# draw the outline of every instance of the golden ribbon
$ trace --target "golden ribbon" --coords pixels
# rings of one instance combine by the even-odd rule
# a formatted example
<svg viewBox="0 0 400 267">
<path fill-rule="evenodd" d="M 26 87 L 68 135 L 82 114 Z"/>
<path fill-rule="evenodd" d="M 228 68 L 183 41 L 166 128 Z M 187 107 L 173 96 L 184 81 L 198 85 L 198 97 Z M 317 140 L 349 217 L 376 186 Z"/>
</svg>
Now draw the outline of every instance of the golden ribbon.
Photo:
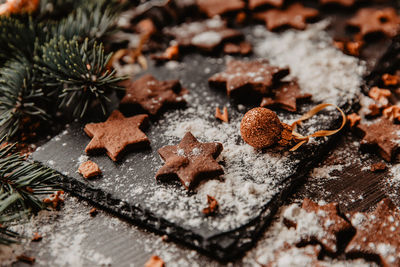
<svg viewBox="0 0 400 267">
<path fill-rule="evenodd" d="M 305 114 L 299 119 L 293 123 L 291 125 L 292 129 L 292 134 L 295 141 L 301 141 L 296 145 L 289 150 L 291 151 L 295 151 L 301 146 L 309 141 L 310 137 L 319 137 L 330 136 L 335 134 L 339 132 L 345 125 L 347 120 L 346 121 L 346 116 L 342 109 L 341 110 L 338 106 L 331 104 L 324 103 L 316 106 L 309 111 Z M 304 136 L 296 132 L 296 126 L 301 124 L 303 120 L 304 121 L 310 118 L 324 109 L 329 106 L 333 106 L 334 107 L 341 113 L 342 117 L 342 122 L 341 127 L 335 130 L 321 130 L 314 133 L 310 135 Z"/>
</svg>

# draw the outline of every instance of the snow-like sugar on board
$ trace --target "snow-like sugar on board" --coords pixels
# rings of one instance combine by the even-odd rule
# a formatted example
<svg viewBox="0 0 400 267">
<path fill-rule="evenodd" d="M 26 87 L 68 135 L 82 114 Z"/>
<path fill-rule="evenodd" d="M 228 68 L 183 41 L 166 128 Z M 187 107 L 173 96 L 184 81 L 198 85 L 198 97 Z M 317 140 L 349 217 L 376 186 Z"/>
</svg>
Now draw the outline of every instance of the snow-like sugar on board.
<svg viewBox="0 0 400 267">
<path fill-rule="evenodd" d="M 258 56 L 268 58 L 271 64 L 283 67 L 289 66 L 291 73 L 289 77 L 297 77 L 302 91 L 311 94 L 314 101 L 326 102 L 338 105 L 359 94 L 361 85 L 363 80 L 362 78 L 366 71 L 365 63 L 354 57 L 345 55 L 332 45 L 333 41 L 329 34 L 323 30 L 329 26 L 329 21 L 325 20 L 318 23 L 308 26 L 307 30 L 303 31 L 292 30 L 286 31 L 283 34 L 266 31 L 257 27 L 254 30 L 254 34 L 266 38 L 255 46 L 255 51 Z"/>
<path fill-rule="evenodd" d="M 181 112 L 170 112 L 161 123 L 167 126 L 164 137 L 172 144 L 177 144 L 188 130 L 202 142 L 222 142 L 224 149 L 218 159 L 224 162 L 225 173 L 221 179 L 214 179 L 201 183 L 194 194 L 188 194 L 183 190 L 173 190 L 158 184 L 148 201 L 151 206 L 161 202 L 167 205 L 169 209 L 160 209 L 155 212 L 173 222 L 179 222 L 183 226 L 197 227 L 205 223 L 217 229 L 228 230 L 240 226 L 254 218 L 264 205 L 269 200 L 279 191 L 286 174 L 294 171 L 298 163 L 288 152 L 278 153 L 261 153 L 256 151 L 241 140 L 239 128 L 241 116 L 234 113 L 229 124 L 215 122 L 212 117 L 214 107 L 200 107 L 196 105 L 196 97 L 202 97 L 192 92 L 188 100 L 189 108 Z M 355 58 L 345 55 L 332 46 L 332 40 L 324 30 L 328 23 L 324 22 L 311 26 L 305 31 L 290 30 L 280 34 L 257 29 L 258 36 L 265 36 L 265 40 L 259 41 L 256 51 L 259 56 L 269 59 L 272 64 L 283 66 L 290 66 L 292 77 L 297 77 L 304 91 L 312 93 L 314 100 L 337 104 L 358 94 L 365 68 L 364 63 Z M 220 205 L 220 214 L 213 218 L 205 218 L 200 211 L 205 207 L 207 194 L 217 198 Z M 289 123 L 293 118 L 281 118 L 284 122 Z M 319 120 L 313 118 L 310 122 L 316 124 Z M 181 203 L 177 205 L 168 205 L 174 203 Z"/>
</svg>

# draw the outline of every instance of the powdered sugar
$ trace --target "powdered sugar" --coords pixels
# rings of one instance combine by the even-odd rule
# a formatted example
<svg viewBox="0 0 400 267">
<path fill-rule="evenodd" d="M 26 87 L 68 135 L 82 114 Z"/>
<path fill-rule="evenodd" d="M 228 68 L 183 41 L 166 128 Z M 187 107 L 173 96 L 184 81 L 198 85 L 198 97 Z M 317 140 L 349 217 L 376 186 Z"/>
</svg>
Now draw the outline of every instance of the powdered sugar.
<svg viewBox="0 0 400 267">
<path fill-rule="evenodd" d="M 289 66 L 291 72 L 290 76 L 298 78 L 300 86 L 303 92 L 312 93 L 314 101 L 328 102 L 338 105 L 359 94 L 359 89 L 362 84 L 362 77 L 366 69 L 364 63 L 360 62 L 357 58 L 345 55 L 341 52 L 332 46 L 332 40 L 324 30 L 329 24 L 328 20 L 311 25 L 304 31 L 290 30 L 280 34 L 255 29 L 258 35 L 265 35 L 265 40 L 259 43 L 255 48 L 255 52 L 261 56 L 267 57 L 273 65 L 277 65 L 283 67 Z"/>
</svg>

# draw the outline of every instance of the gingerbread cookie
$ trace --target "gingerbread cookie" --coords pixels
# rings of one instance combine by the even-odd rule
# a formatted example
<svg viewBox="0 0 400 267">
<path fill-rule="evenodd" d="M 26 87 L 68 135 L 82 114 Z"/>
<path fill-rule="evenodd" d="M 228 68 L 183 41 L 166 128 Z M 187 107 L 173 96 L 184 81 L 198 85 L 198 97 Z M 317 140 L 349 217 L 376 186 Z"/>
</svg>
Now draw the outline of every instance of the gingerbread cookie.
<svg viewBox="0 0 400 267">
<path fill-rule="evenodd" d="M 247 94 L 249 90 L 259 94 L 266 94 L 270 93 L 272 85 L 288 74 L 290 69 L 271 66 L 267 60 L 241 61 L 237 60 L 233 60 L 228 63 L 225 71 L 216 74 L 209 78 L 209 83 L 213 86 L 226 87 L 227 93 L 228 95 L 245 91 Z"/>
<path fill-rule="evenodd" d="M 396 154 L 400 144 L 399 140 L 400 140 L 398 133 L 400 130 L 400 125 L 395 124 L 389 120 L 385 118 L 380 118 L 375 122 L 368 124 L 361 123 L 356 127 L 363 132 L 364 136 L 360 144 L 369 146 L 376 147 L 381 157 L 387 161 L 391 161 Z"/>
<path fill-rule="evenodd" d="M 236 30 L 227 27 L 226 22 L 218 18 L 214 18 L 206 20 L 188 23 L 184 23 L 177 26 L 164 29 L 164 33 L 173 37 L 179 46 L 184 47 L 188 47 L 193 46 L 206 51 L 213 51 L 224 42 L 228 40 L 242 38 L 243 34 Z"/>
<path fill-rule="evenodd" d="M 121 158 L 122 154 L 130 147 L 139 147 L 148 146 L 150 143 L 146 135 L 142 132 L 141 128 L 147 123 L 148 115 L 143 114 L 127 118 L 122 115 L 118 110 L 114 110 L 106 121 L 102 123 L 90 123 L 85 126 L 84 130 L 88 136 L 92 138 L 92 139 L 85 149 L 86 154 L 106 150 L 108 156 L 114 161 L 116 161 Z"/>
<path fill-rule="evenodd" d="M 178 145 L 174 145 L 162 147 L 157 151 L 165 162 L 164 166 L 160 168 L 156 174 L 156 180 L 169 180 L 178 177 L 186 189 L 192 189 L 202 180 L 218 176 L 224 173 L 223 169 L 216 160 L 223 149 L 222 143 L 201 143 L 188 131 Z"/>
<path fill-rule="evenodd" d="M 350 7 L 354 5 L 357 0 L 319 0 L 319 1 L 322 5 L 331 4 L 336 4 L 346 7 Z"/>
<path fill-rule="evenodd" d="M 245 8 L 245 2 L 241 0 L 231 0 L 227 1 L 215 0 L 196 0 L 196 3 L 200 10 L 205 13 L 210 17 L 214 17 L 216 15 L 221 15 L 230 12 L 239 11 Z"/>
<path fill-rule="evenodd" d="M 259 7 L 261 7 L 267 5 L 273 6 L 279 8 L 283 6 L 284 2 L 284 0 L 249 0 L 249 8 L 251 9 L 255 9 Z"/>
<path fill-rule="evenodd" d="M 138 79 L 127 86 L 126 93 L 120 103 L 121 106 L 138 105 L 144 110 L 151 115 L 155 115 L 159 113 L 161 109 L 173 106 L 177 106 L 184 105 L 186 102 L 182 96 L 187 93 L 187 90 L 183 88 L 178 80 L 164 81 L 159 81 L 149 74 L 147 74 Z"/>
<path fill-rule="evenodd" d="M 383 34 L 389 37 L 393 37 L 399 33 L 400 27 L 400 18 L 397 14 L 396 10 L 393 8 L 375 9 L 377 8 L 361 8 L 356 14 L 353 18 L 348 21 L 348 25 L 359 29 L 359 34 L 362 38 L 369 34 L 378 32 Z"/>
<path fill-rule="evenodd" d="M 274 89 L 274 97 L 264 97 L 261 102 L 260 106 L 267 107 L 276 106 L 285 110 L 293 112 L 297 111 L 297 101 L 300 100 L 310 99 L 313 96 L 310 94 L 302 93 L 297 81 L 292 81 L 288 82 L 284 82 L 279 85 L 278 88 Z"/>
<path fill-rule="evenodd" d="M 356 233 L 348 245 L 345 250 L 346 253 L 358 255 L 360 254 L 369 255 L 373 254 L 378 256 L 383 266 L 400 266 L 400 229 L 399 225 L 400 219 L 400 210 L 388 199 L 383 199 L 377 206 L 373 212 L 365 213 L 355 213 L 349 218 L 356 229 Z"/>
<path fill-rule="evenodd" d="M 289 224 L 294 226 L 296 230 L 301 236 L 301 242 L 306 243 L 316 241 L 322 245 L 329 253 L 337 253 L 338 249 L 338 237 L 341 233 L 348 232 L 352 230 L 351 224 L 339 215 L 339 211 L 337 203 L 331 203 L 324 205 L 320 205 L 306 198 L 303 201 L 301 208 L 294 204 L 287 209 L 284 214 L 284 218 Z"/>
<path fill-rule="evenodd" d="M 284 26 L 286 26 L 301 30 L 305 29 L 307 25 L 307 20 L 315 17 L 319 14 L 318 10 L 312 8 L 308 8 L 299 3 L 294 3 L 284 10 L 276 9 L 267 10 L 267 11 L 255 14 L 254 17 L 257 19 L 265 21 L 267 29 L 270 30 L 276 30 Z"/>
</svg>

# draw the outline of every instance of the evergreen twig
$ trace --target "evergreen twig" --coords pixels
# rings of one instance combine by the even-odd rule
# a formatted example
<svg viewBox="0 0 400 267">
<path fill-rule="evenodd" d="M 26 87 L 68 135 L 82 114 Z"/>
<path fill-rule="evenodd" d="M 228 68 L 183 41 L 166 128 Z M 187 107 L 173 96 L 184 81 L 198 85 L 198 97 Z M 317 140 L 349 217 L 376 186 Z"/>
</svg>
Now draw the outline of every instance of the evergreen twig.
<svg viewBox="0 0 400 267">
<path fill-rule="evenodd" d="M 0 136 L 5 136 L 9 138 L 14 136 L 22 126 L 23 120 L 29 118 L 30 121 L 38 119 L 43 121 L 49 117 L 46 113 L 46 111 L 40 107 L 40 103 L 43 102 L 44 94 L 40 88 L 35 88 L 36 82 L 32 72 L 32 68 L 29 62 L 24 58 L 18 58 L 20 59 L 8 61 L 0 71 Z"/>
<path fill-rule="evenodd" d="M 115 77 L 115 71 L 110 71 L 107 66 L 112 54 L 105 55 L 103 45 L 95 43 L 91 46 L 86 38 L 82 45 L 76 40 L 68 40 L 61 37 L 59 38 L 54 38 L 42 47 L 42 58 L 35 57 L 36 67 L 42 71 L 44 84 L 50 87 L 59 86 L 61 92 L 59 95 L 61 102 L 60 107 L 76 106 L 73 112 L 74 116 L 83 117 L 90 103 L 95 100 L 99 101 L 104 114 L 106 113 L 106 102 L 110 101 L 106 94 L 112 90 L 123 89 L 117 84 L 126 78 Z"/>
<path fill-rule="evenodd" d="M 14 152 L 15 145 L 3 145 L 0 149 L 0 224 L 2 224 L 0 228 L 0 244 L 8 244 L 14 242 L 19 235 L 11 231 L 4 227 L 3 224 L 22 217 L 26 215 L 44 208 L 44 204 L 38 197 L 39 195 L 52 193 L 57 188 L 55 181 L 57 177 L 56 173 L 50 169 L 41 165 L 27 161 L 20 155 Z M 2 139 L 0 143 L 4 143 Z"/>
<path fill-rule="evenodd" d="M 24 57 L 28 59 L 33 58 L 36 38 L 36 31 L 34 23 L 30 17 L 24 20 L 18 19 L 13 17 L 5 16 L 0 16 L 0 60 L 5 61 L 9 59 L 17 56 Z"/>
<path fill-rule="evenodd" d="M 52 32 L 53 36 L 62 36 L 68 40 L 76 38 L 82 43 L 87 38 L 92 41 L 100 40 L 115 26 L 115 14 L 112 9 L 112 8 L 105 4 L 107 2 L 103 0 L 104 1 L 96 1 L 80 6 L 73 12 L 54 27 Z"/>
</svg>

